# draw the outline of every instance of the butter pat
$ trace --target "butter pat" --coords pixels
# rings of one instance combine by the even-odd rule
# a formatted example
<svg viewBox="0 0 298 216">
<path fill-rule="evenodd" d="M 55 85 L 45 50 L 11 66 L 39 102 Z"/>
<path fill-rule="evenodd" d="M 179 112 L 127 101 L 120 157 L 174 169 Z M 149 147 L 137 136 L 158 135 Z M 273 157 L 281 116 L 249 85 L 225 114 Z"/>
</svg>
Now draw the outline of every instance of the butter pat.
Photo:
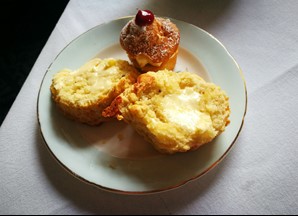
<svg viewBox="0 0 298 216">
<path fill-rule="evenodd" d="M 198 129 L 203 130 L 209 127 L 212 123 L 212 122 L 209 116 L 199 111 L 199 103 L 201 96 L 198 92 L 196 92 L 189 88 L 187 88 L 180 91 L 176 94 L 172 94 L 166 95 L 162 101 L 162 105 L 163 113 L 166 119 L 170 122 L 192 131 L 194 131 Z"/>
</svg>

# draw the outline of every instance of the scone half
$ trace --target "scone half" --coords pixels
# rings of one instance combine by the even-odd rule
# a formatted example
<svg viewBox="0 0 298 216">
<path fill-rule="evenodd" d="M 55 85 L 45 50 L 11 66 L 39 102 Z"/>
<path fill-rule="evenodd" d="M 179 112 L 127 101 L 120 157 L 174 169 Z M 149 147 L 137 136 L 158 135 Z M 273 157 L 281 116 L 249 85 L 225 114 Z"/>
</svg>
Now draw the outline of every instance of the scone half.
<svg viewBox="0 0 298 216">
<path fill-rule="evenodd" d="M 230 107 L 229 106 L 229 99 L 225 92 L 218 86 L 212 83 L 205 82 L 201 77 L 189 72 L 180 72 L 178 73 L 166 70 L 155 72 L 148 72 L 139 76 L 137 82 L 126 90 L 115 99 L 109 107 L 104 110 L 103 115 L 107 117 L 111 117 L 115 116 L 120 120 L 122 119 L 132 125 L 136 130 L 140 134 L 155 147 L 155 149 L 161 152 L 170 154 L 178 152 L 185 152 L 197 149 L 204 144 L 211 142 L 217 136 L 224 131 L 229 122 Z"/>
<path fill-rule="evenodd" d="M 52 94 L 52 98 L 63 113 L 68 117 L 79 122 L 88 124 L 89 125 L 97 125 L 110 119 L 102 116 L 102 111 L 122 92 L 131 85 L 136 82 L 137 77 L 139 74 L 134 67 L 130 65 L 127 61 L 108 58 L 110 59 L 103 59 L 95 58 L 85 64 L 77 70 L 73 71 L 66 69 L 60 71 L 54 75 L 50 89 Z"/>
</svg>

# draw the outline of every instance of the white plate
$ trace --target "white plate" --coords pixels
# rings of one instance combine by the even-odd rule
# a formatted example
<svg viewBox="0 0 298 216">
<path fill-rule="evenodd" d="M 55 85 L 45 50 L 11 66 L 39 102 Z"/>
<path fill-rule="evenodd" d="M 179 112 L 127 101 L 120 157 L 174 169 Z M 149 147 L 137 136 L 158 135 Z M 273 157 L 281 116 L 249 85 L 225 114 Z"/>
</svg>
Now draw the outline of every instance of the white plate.
<svg viewBox="0 0 298 216">
<path fill-rule="evenodd" d="M 97 127 L 91 127 L 68 120 L 57 110 L 51 99 L 50 86 L 53 75 L 64 68 L 76 69 L 89 60 L 97 56 L 103 58 L 111 57 L 116 58 L 128 59 L 125 53 L 119 46 L 119 34 L 122 28 L 132 17 L 126 17 L 97 26 L 82 34 L 65 47 L 50 66 L 41 85 L 38 100 L 38 118 L 42 135 L 47 146 L 51 153 L 64 168 L 83 181 L 112 192 L 131 194 L 145 194 L 164 191 L 180 186 L 203 175 L 220 162 L 232 147 L 242 127 L 247 105 L 247 98 L 245 82 L 239 66 L 220 42 L 204 30 L 190 24 L 172 19 L 177 25 L 181 33 L 181 42 L 176 71 L 187 69 L 222 87 L 230 97 L 231 114 L 230 118 L 231 122 L 224 132 L 211 143 L 204 146 L 193 152 L 173 155 L 162 155 L 153 150 L 151 146 L 135 133 L 130 126 L 122 122 L 116 122 L 105 123 Z"/>
</svg>

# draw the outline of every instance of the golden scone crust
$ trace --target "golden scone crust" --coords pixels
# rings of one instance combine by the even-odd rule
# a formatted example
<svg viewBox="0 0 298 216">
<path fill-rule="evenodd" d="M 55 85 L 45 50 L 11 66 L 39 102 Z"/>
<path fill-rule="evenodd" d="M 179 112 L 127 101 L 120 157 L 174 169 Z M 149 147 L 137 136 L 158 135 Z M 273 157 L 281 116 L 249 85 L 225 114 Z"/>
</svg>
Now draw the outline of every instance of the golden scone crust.
<svg viewBox="0 0 298 216">
<path fill-rule="evenodd" d="M 139 76 L 137 82 L 126 90 L 115 99 L 109 107 L 104 110 L 103 115 L 109 117 L 115 116 L 119 119 L 123 119 L 134 127 L 138 133 L 145 137 L 159 152 L 171 154 L 178 152 L 184 152 L 197 149 L 199 147 L 211 141 L 222 132 L 229 123 L 229 116 L 230 112 L 229 99 L 225 92 L 218 86 L 212 83 L 205 82 L 201 77 L 189 72 L 180 72 L 178 73 L 166 70 L 155 72 L 148 72 Z"/>
<path fill-rule="evenodd" d="M 103 59 L 95 58 L 85 64 L 76 71 L 72 71 L 68 69 L 61 70 L 61 71 L 54 75 L 50 89 L 52 94 L 52 98 L 64 114 L 70 118 L 79 122 L 88 124 L 89 125 L 97 125 L 104 121 L 108 121 L 108 118 L 103 117 L 101 113 L 118 95 L 131 85 L 136 82 L 137 77 L 139 74 L 134 67 L 130 65 L 127 61 L 108 58 L 110 59 Z"/>
<path fill-rule="evenodd" d="M 160 17 L 156 17 L 151 25 L 144 26 L 140 27 L 135 23 L 135 19 L 130 20 L 123 28 L 120 34 L 120 43 L 122 47 L 127 53 L 129 58 L 135 66 L 143 72 L 152 71 L 157 71 L 163 69 L 167 69 L 171 70 L 175 67 L 178 51 L 180 40 L 180 34 L 179 30 L 175 24 L 168 19 L 165 19 Z"/>
</svg>

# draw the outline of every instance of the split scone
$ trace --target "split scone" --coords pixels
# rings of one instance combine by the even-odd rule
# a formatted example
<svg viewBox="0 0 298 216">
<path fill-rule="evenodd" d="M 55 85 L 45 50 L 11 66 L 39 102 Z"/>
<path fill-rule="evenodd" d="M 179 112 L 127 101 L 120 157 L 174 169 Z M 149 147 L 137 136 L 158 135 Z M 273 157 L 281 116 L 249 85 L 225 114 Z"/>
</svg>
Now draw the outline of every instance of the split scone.
<svg viewBox="0 0 298 216">
<path fill-rule="evenodd" d="M 50 88 L 53 100 L 66 116 L 77 121 L 91 125 L 96 125 L 109 119 L 102 116 L 102 111 L 122 92 L 131 85 L 136 82 L 137 76 L 139 75 L 135 68 L 126 61 L 113 59 L 103 59 L 95 58 L 88 62 L 77 70 L 73 71 L 66 69 L 59 71 L 53 78 L 52 83 Z"/>
<path fill-rule="evenodd" d="M 205 82 L 201 77 L 189 72 L 180 72 L 178 73 L 166 70 L 155 72 L 148 72 L 139 76 L 137 82 L 131 86 L 118 96 L 109 107 L 104 110 L 103 115 L 107 117 L 111 117 L 115 116 L 120 120 L 122 119 L 131 124 L 136 130 L 140 134 L 154 146 L 157 151 L 170 154 L 178 152 L 184 152 L 197 149 L 199 147 L 211 141 L 218 135 L 225 130 L 225 128 L 229 123 L 229 116 L 230 112 L 229 99 L 225 92 L 218 86 L 212 83 Z"/>
</svg>

